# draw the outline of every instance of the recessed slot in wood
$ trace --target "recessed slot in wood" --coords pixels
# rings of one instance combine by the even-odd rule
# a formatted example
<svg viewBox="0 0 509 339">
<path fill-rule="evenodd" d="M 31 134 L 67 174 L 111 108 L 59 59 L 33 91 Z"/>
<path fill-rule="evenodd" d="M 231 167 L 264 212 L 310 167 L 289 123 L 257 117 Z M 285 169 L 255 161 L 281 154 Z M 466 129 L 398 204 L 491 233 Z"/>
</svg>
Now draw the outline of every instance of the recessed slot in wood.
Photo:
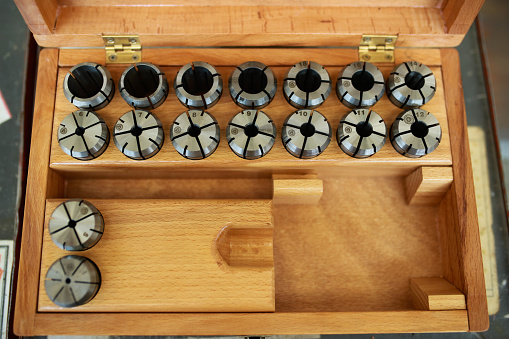
<svg viewBox="0 0 509 339">
<path fill-rule="evenodd" d="M 224 261 L 230 266 L 249 267 L 273 267 L 273 230 L 270 228 L 246 228 L 231 226 L 227 226 L 219 235 L 217 239 L 217 248 Z"/>
</svg>

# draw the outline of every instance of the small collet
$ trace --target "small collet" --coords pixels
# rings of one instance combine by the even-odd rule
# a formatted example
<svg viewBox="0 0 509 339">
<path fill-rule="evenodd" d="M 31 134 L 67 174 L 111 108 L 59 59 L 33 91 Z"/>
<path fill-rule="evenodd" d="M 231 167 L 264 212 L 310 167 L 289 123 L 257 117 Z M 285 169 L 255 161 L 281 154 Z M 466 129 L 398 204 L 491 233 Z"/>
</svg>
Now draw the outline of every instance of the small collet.
<svg viewBox="0 0 509 339">
<path fill-rule="evenodd" d="M 259 62 L 251 61 L 237 66 L 229 78 L 229 88 L 231 97 L 238 106 L 245 109 L 260 109 L 268 105 L 275 96 L 277 87 L 277 81 L 275 75 L 269 67 Z"/>
<path fill-rule="evenodd" d="M 285 147 L 289 153 L 296 157 L 303 159 L 309 159 L 319 155 L 326 149 L 330 142 L 332 134 L 330 125 L 326 118 L 319 112 L 314 110 L 298 110 L 289 115 L 284 122 L 282 130 L 282 140 Z"/>
<path fill-rule="evenodd" d="M 398 107 L 403 109 L 407 109 L 419 107 L 429 102 L 434 96 L 436 89 L 436 80 L 434 75 L 430 69 L 424 64 L 413 61 L 403 63 L 394 67 L 387 81 L 388 95 L 391 102 Z"/>
<path fill-rule="evenodd" d="M 196 61 L 183 66 L 176 75 L 174 81 L 174 90 L 181 104 L 190 109 L 207 109 L 213 107 L 219 100 L 222 94 L 223 86 L 223 82 L 221 76 L 213 66 L 205 62 L 200 61 Z"/>
<path fill-rule="evenodd" d="M 104 66 L 91 62 L 85 62 L 76 65 L 69 70 L 64 79 L 63 87 L 64 95 L 70 103 L 79 108 L 93 110 L 98 110 L 103 108 L 110 103 L 114 95 L 115 86 L 110 73 Z"/>
<path fill-rule="evenodd" d="M 157 154 L 163 145 L 164 135 L 162 124 L 158 117 L 149 111 L 136 109 L 126 113 L 116 122 L 114 129 L 114 134 L 113 138 L 116 146 L 123 154 L 132 159 L 137 160 L 145 160 L 150 158 Z"/>
<path fill-rule="evenodd" d="M 368 62 L 355 62 L 348 65 L 341 70 L 338 76 L 336 87 L 336 93 L 340 101 L 346 106 L 350 108 L 368 108 L 376 104 L 382 97 L 385 90 L 384 79 L 380 70 L 374 65 Z"/>
<path fill-rule="evenodd" d="M 154 109 L 160 106 L 166 100 L 168 93 L 168 84 L 165 74 L 156 66 L 150 63 L 141 62 L 130 66 L 122 73 L 119 83 L 119 88 L 122 98 L 132 107 L 136 109 L 142 109 L 147 108 Z"/>
<path fill-rule="evenodd" d="M 442 137 L 442 133 L 440 124 L 434 115 L 422 109 L 416 108 L 405 111 L 398 115 L 391 128 L 390 135 L 391 142 L 395 150 L 406 157 L 417 158 L 424 156 L 434 151 L 438 146 Z"/>
<path fill-rule="evenodd" d="M 292 66 L 285 75 L 283 86 L 283 90 L 285 98 L 292 106 L 299 109 L 303 108 L 307 109 L 311 109 L 319 107 L 325 101 L 329 95 L 332 87 L 330 77 L 326 69 L 318 63 L 311 61 L 302 61 Z"/>
</svg>

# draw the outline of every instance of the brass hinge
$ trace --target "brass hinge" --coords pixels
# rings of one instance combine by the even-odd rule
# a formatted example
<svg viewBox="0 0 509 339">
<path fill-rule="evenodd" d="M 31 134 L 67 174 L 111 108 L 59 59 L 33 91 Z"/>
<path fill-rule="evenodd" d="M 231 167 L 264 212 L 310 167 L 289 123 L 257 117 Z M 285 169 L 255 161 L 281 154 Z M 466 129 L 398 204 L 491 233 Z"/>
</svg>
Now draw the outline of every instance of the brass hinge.
<svg viewBox="0 0 509 339">
<path fill-rule="evenodd" d="M 368 61 L 372 63 L 388 63 L 395 62 L 394 51 L 395 44 L 397 39 L 397 35 L 363 35 L 359 48 L 359 59 L 362 61 Z"/>
<path fill-rule="evenodd" d="M 106 54 L 106 63 L 133 63 L 141 61 L 141 43 L 138 35 L 102 35 L 105 46 Z"/>
</svg>

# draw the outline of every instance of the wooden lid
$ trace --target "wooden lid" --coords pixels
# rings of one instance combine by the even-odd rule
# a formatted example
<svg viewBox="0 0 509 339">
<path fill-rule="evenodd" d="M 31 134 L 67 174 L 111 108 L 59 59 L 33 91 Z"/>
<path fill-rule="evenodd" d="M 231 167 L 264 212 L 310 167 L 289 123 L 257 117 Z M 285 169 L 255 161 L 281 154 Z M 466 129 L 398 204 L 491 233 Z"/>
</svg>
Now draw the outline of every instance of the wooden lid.
<svg viewBox="0 0 509 339">
<path fill-rule="evenodd" d="M 146 0 L 15 0 L 18 7 L 39 45 L 46 47 L 94 47 L 104 46 L 101 35 L 115 35 L 138 34 L 143 46 L 359 46 L 363 34 L 398 34 L 397 47 L 451 47 L 460 44 L 485 0 L 269 0 Z"/>
</svg>

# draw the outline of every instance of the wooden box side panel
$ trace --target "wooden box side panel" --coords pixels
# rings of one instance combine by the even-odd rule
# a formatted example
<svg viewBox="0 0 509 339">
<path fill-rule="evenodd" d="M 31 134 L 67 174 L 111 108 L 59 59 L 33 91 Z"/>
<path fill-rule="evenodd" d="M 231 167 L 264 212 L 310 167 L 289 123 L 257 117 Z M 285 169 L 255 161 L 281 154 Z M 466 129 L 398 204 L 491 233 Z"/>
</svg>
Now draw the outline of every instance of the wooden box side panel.
<svg viewBox="0 0 509 339">
<path fill-rule="evenodd" d="M 443 253 L 444 277 L 465 294 L 469 319 L 469 331 L 485 331 L 489 326 L 489 321 L 479 231 L 472 170 L 467 131 L 467 125 L 462 87 L 460 66 L 458 51 L 451 49 L 446 49 L 441 51 L 443 62 L 442 69 L 444 82 L 448 84 L 445 93 L 449 125 L 455 127 L 450 130 L 454 182 L 440 205 L 439 222 L 441 245 Z"/>
<path fill-rule="evenodd" d="M 398 46 L 445 47 L 459 44 L 468 30 L 484 1 L 480 0 L 449 0 L 444 3 L 434 0 L 405 1 L 399 0 L 385 1 L 381 4 L 371 0 L 349 2 L 345 0 L 309 2 L 301 0 L 294 1 L 280 0 L 270 4 L 260 1 L 237 1 L 202 2 L 198 5 L 180 0 L 143 3 L 136 1 L 123 2 L 115 1 L 95 1 L 85 2 L 81 0 L 49 1 L 16 0 L 17 5 L 40 45 L 47 47 L 81 47 L 104 46 L 100 34 L 139 34 L 144 46 L 202 46 L 205 40 L 208 46 L 272 46 L 276 45 L 297 46 L 339 46 L 358 46 L 363 34 L 399 34 Z"/>
<path fill-rule="evenodd" d="M 59 185 L 56 181 L 51 181 L 52 175 L 49 168 L 49 160 L 51 139 L 52 123 L 53 117 L 58 65 L 58 49 L 44 49 L 39 56 L 39 62 L 37 86 L 33 119 L 34 119 L 26 192 L 25 210 L 20 252 L 17 288 L 17 296 L 14 313 L 14 333 L 32 333 L 37 305 L 38 286 L 40 266 L 45 203 L 47 195 Z"/>
<path fill-rule="evenodd" d="M 129 313 L 117 314 L 60 314 L 56 315 L 38 313 L 35 323 L 34 335 L 43 335 L 49 333 L 60 335 L 78 334 L 83 335 L 146 335 L 149 328 L 152 335 L 166 335 L 217 336 L 228 335 L 249 336 L 299 334 L 330 334 L 347 333 L 356 334 L 379 333 L 409 333 L 464 332 L 468 330 L 467 312 L 463 310 L 453 311 L 404 311 L 382 312 L 304 312 L 249 313 L 183 313 L 169 314 L 157 313 L 145 314 L 141 323 L 138 314 Z"/>
<path fill-rule="evenodd" d="M 72 7 L 78 7 L 92 6 L 97 7 L 120 6 L 140 6 L 141 3 L 145 6 L 186 6 L 190 7 L 211 6 L 254 6 L 252 5 L 261 6 L 265 5 L 270 6 L 283 6 L 292 4 L 304 7 L 330 6 L 337 7 L 353 7 L 357 8 L 364 7 L 422 7 L 443 8 L 443 0 L 387 0 L 383 1 L 371 0 L 358 0 L 354 2 L 347 0 L 318 0 L 311 2 L 304 0 L 296 0 L 292 1 L 286 0 L 274 0 L 269 3 L 265 0 L 201 0 L 197 2 L 190 2 L 186 0 L 147 0 L 147 1 L 133 0 L 56 0 L 59 6 Z"/>
</svg>

